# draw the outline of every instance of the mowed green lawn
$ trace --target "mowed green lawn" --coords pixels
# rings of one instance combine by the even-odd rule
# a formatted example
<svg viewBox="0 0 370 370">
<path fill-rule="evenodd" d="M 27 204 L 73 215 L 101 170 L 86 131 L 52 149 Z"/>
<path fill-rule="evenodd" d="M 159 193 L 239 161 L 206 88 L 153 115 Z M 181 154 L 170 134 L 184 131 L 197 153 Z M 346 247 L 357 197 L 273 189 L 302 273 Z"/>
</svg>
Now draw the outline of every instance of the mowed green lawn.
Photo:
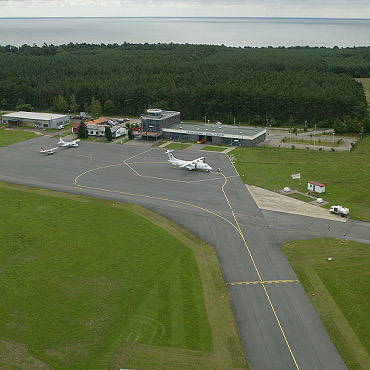
<svg viewBox="0 0 370 370">
<path fill-rule="evenodd" d="M 10 130 L 0 129 L 0 147 L 8 145 L 15 143 L 33 138 L 38 136 L 38 135 L 32 132 L 25 131 L 19 130 Z"/>
<path fill-rule="evenodd" d="M 212 369 L 224 364 L 220 369 L 247 366 L 222 277 L 214 251 L 197 241 L 196 250 L 205 251 L 216 261 L 214 272 L 202 272 L 202 276 L 212 275 L 214 279 L 208 279 L 209 291 L 214 291 L 218 279 L 218 291 L 206 298 L 215 309 L 207 314 L 200 271 L 192 250 L 171 233 L 157 226 L 135 212 L 139 207 L 80 197 L 78 201 L 71 195 L 42 195 L 43 191 L 14 191 L 10 186 L 0 186 L 0 199 L 2 206 L 0 212 L 0 368 L 22 368 L 43 369 L 64 370 L 132 368 L 151 369 L 169 368 L 168 361 L 172 361 L 174 369 Z M 212 333 L 221 329 L 211 329 L 209 316 L 216 327 L 215 316 L 222 319 L 216 324 L 226 332 L 225 339 Z M 218 347 L 225 348 L 224 353 L 214 354 L 214 343 Z M 153 221 L 161 216 L 149 213 Z"/>
<path fill-rule="evenodd" d="M 320 196 L 333 205 L 339 204 L 350 209 L 350 218 L 366 221 L 370 221 L 370 194 L 369 190 L 370 178 L 370 137 L 366 137 L 353 153 L 345 152 L 333 152 L 291 149 L 257 147 L 253 148 L 244 148 L 243 154 L 241 148 L 237 148 L 232 151 L 236 158 L 235 166 L 245 183 L 271 190 L 282 189 L 286 186 L 302 192 L 307 192 L 307 181 L 327 182 L 326 192 Z M 302 185 L 299 185 L 299 180 L 292 180 L 291 174 L 301 173 L 301 179 Z"/>
<path fill-rule="evenodd" d="M 172 143 L 166 146 L 165 147 L 165 148 L 170 149 L 175 149 L 179 150 L 183 149 L 182 150 L 187 148 L 191 146 L 191 144 L 181 143 L 183 144 L 179 143 Z"/>
<path fill-rule="evenodd" d="M 292 242 L 285 245 L 282 249 L 293 268 L 343 359 L 350 370 L 359 369 L 365 370 L 370 369 L 370 323 L 369 318 L 370 296 L 369 274 L 370 268 L 370 246 L 366 244 L 333 239 L 313 239 Z M 332 261 L 328 261 L 328 257 L 332 257 Z"/>
<path fill-rule="evenodd" d="M 222 147 L 209 145 L 205 147 L 200 150 L 212 151 L 221 152 L 227 149 L 227 147 Z"/>
</svg>

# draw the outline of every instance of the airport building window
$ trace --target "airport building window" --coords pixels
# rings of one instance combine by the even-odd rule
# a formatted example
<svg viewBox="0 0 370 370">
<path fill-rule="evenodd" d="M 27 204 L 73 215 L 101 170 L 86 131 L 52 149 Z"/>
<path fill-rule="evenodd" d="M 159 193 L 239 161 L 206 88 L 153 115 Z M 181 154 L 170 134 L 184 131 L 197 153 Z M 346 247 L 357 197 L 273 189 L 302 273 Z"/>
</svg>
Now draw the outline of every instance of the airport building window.
<svg viewBox="0 0 370 370">
<path fill-rule="evenodd" d="M 189 136 L 187 134 L 183 134 L 173 133 L 172 136 L 173 140 L 176 141 L 187 141 L 189 140 Z"/>
<path fill-rule="evenodd" d="M 224 136 L 223 140 L 223 144 L 230 145 L 231 145 L 231 138 L 225 138 Z"/>
</svg>

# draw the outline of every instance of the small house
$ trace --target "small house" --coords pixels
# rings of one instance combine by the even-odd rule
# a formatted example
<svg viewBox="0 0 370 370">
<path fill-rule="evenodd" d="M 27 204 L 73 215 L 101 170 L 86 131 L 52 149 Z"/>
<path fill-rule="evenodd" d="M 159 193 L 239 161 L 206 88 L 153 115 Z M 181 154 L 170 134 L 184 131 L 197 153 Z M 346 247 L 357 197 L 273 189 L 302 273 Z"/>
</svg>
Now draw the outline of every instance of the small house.
<svg viewBox="0 0 370 370">
<path fill-rule="evenodd" d="M 318 193 L 324 193 L 325 191 L 326 183 L 324 183 L 324 184 L 313 181 L 309 181 L 311 182 L 308 182 L 308 188 L 307 186 L 308 191 L 310 191 Z"/>
</svg>

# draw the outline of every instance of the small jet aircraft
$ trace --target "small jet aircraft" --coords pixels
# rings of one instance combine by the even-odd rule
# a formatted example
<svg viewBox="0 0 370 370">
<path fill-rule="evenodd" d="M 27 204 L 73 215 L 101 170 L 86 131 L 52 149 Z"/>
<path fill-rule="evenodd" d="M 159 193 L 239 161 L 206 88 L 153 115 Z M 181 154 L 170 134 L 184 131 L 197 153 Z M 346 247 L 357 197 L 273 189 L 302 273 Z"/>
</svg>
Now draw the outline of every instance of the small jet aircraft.
<svg viewBox="0 0 370 370">
<path fill-rule="evenodd" d="M 41 147 L 40 153 L 47 154 L 54 154 L 54 151 L 59 148 L 57 147 L 49 149 L 45 149 Z"/>
<path fill-rule="evenodd" d="M 78 147 L 78 142 L 81 140 L 77 139 L 76 140 L 69 142 L 65 142 L 61 137 L 58 143 L 60 146 L 65 147 Z"/>
<path fill-rule="evenodd" d="M 205 163 L 204 158 L 205 157 L 201 157 L 192 161 L 181 160 L 176 158 L 173 153 L 173 150 L 167 150 L 166 153 L 168 156 L 169 160 L 168 160 L 171 164 L 179 166 L 179 168 L 186 168 L 189 170 L 201 170 L 212 171 L 212 167 Z"/>
</svg>

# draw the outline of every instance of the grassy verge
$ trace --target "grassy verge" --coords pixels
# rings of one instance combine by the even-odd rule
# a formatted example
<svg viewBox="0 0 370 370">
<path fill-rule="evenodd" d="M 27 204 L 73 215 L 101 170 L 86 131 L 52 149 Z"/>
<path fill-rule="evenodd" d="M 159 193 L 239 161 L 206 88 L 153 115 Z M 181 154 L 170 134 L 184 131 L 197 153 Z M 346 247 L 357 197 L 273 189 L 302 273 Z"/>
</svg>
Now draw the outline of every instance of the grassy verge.
<svg viewBox="0 0 370 370">
<path fill-rule="evenodd" d="M 286 186 L 305 193 L 308 181 L 327 182 L 326 192 L 322 197 L 329 202 L 339 204 L 349 208 L 351 218 L 370 222 L 370 193 L 367 188 L 370 181 L 370 137 L 366 137 L 358 146 L 354 152 L 336 152 L 314 151 L 259 147 L 251 148 L 244 148 L 243 154 L 241 148 L 237 148 L 232 151 L 236 158 L 235 166 L 245 183 L 258 186 L 270 190 L 281 189 Z M 301 173 L 302 185 L 291 179 L 291 174 Z"/>
<path fill-rule="evenodd" d="M 248 368 L 217 257 L 214 249 L 169 220 L 138 206 L 19 186 L 0 183 L 1 212 L 2 226 L 0 230 L 0 318 L 1 364 L 7 368 L 25 368 L 31 363 L 37 368 L 61 370 L 133 368 L 138 369 L 221 369 Z"/>
<path fill-rule="evenodd" d="M 157 147 L 161 145 L 166 143 L 168 141 L 166 140 L 160 140 L 162 141 L 158 141 L 152 144 L 152 147 Z"/>
<path fill-rule="evenodd" d="M 369 107 L 370 105 L 370 78 L 356 78 L 356 80 L 362 83 L 365 92 L 367 103 L 368 101 Z"/>
<path fill-rule="evenodd" d="M 164 146 L 168 149 L 173 149 L 182 150 L 187 148 L 191 146 L 191 144 L 179 143 L 172 143 L 170 144 L 166 146 Z"/>
<path fill-rule="evenodd" d="M 370 330 L 370 323 L 368 315 L 370 305 L 368 275 L 370 264 L 370 250 L 369 245 L 360 243 L 330 239 L 316 239 L 292 242 L 285 245 L 282 249 L 296 273 L 324 325 L 346 364 L 349 370 L 370 369 L 370 338 L 368 334 Z M 327 260 L 330 256 L 334 260 L 330 262 Z"/>
<path fill-rule="evenodd" d="M 21 130 L 9 130 L 1 129 L 0 132 L 0 147 L 8 145 L 22 141 L 28 140 L 35 137 L 40 136 L 32 132 L 29 132 Z"/>
<path fill-rule="evenodd" d="M 292 193 L 287 195 L 288 196 L 292 198 L 300 200 L 306 202 L 311 202 L 315 200 L 315 199 L 312 198 L 301 194 L 299 193 Z"/>
<path fill-rule="evenodd" d="M 119 142 L 119 144 L 124 144 L 130 141 L 131 140 L 127 137 L 123 138 L 125 137 L 119 137 L 121 138 L 117 138 L 111 141 L 114 142 Z"/>
<path fill-rule="evenodd" d="M 227 149 L 227 147 L 222 147 L 214 146 L 208 145 L 210 146 L 207 146 L 201 149 L 201 150 L 212 151 L 221 152 Z"/>
</svg>

